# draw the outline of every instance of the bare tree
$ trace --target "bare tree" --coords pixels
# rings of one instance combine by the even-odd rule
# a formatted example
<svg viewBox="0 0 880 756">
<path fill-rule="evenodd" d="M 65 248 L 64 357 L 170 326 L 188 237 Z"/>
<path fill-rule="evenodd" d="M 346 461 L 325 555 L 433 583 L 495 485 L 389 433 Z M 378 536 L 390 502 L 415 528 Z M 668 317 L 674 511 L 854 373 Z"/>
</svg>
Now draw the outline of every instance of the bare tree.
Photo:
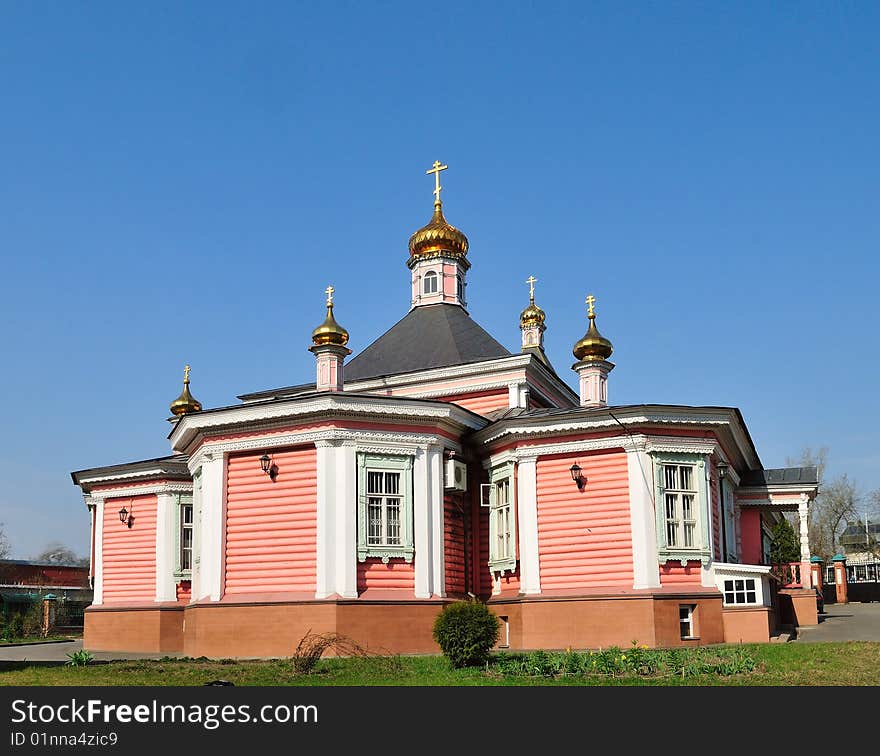
<svg viewBox="0 0 880 756">
<path fill-rule="evenodd" d="M 35 561 L 47 564 L 67 565 L 78 566 L 82 564 L 83 559 L 79 557 L 69 548 L 58 542 L 51 542 L 43 551 L 34 558 Z"/>
<path fill-rule="evenodd" d="M 814 554 L 822 556 L 827 560 L 839 551 L 838 539 L 849 520 L 858 519 L 860 507 L 863 498 L 856 483 L 845 474 L 826 482 L 825 475 L 829 453 L 827 446 L 816 449 L 805 447 L 797 458 L 787 458 L 787 466 L 818 467 L 819 493 L 810 506 L 809 525 L 810 550 Z"/>
<path fill-rule="evenodd" d="M 5 527 L 3 523 L 0 523 L 0 559 L 7 558 L 10 552 L 10 548 L 8 539 L 5 533 Z"/>
</svg>

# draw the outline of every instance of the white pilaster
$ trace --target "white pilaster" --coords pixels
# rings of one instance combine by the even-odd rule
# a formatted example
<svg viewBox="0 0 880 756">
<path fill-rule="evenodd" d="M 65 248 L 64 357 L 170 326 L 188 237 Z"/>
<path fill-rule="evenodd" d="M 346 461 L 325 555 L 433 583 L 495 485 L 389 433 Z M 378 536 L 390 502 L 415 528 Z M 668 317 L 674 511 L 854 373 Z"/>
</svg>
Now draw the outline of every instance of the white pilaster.
<svg viewBox="0 0 880 756">
<path fill-rule="evenodd" d="M 316 443 L 317 488 L 316 521 L 316 599 L 326 598 L 335 592 L 335 568 L 336 558 L 334 534 L 335 524 L 335 457 L 331 442 L 322 441 Z"/>
<path fill-rule="evenodd" d="M 651 458 L 646 452 L 638 450 L 628 450 L 627 455 L 634 582 L 635 589 L 660 587 L 660 581 L 653 494 L 653 467 Z"/>
<path fill-rule="evenodd" d="M 156 602 L 163 602 L 176 601 L 176 583 L 173 575 L 176 566 L 175 551 L 177 544 L 175 529 L 177 522 L 177 495 L 170 493 L 159 493 L 157 497 L 156 556 Z"/>
<path fill-rule="evenodd" d="M 521 592 L 525 594 L 541 594 L 538 537 L 536 482 L 536 458 L 521 458 L 518 463 L 516 501 L 518 523 L 520 562 L 520 580 Z"/>
<path fill-rule="evenodd" d="M 201 480 L 201 465 L 189 468 L 193 478 L 193 535 L 191 581 L 191 602 L 195 602 L 198 597 L 202 595 L 200 590 L 201 584 L 201 575 L 202 511 Z"/>
<path fill-rule="evenodd" d="M 802 494 L 798 509 L 799 521 L 801 557 L 801 562 L 809 563 L 811 558 L 809 543 L 809 498 L 806 494 Z"/>
<path fill-rule="evenodd" d="M 335 536 L 331 539 L 334 544 L 334 566 L 335 592 L 344 598 L 357 598 L 357 497 L 356 474 L 356 452 L 354 443 L 344 442 L 338 446 L 329 450 L 334 460 L 332 464 L 333 474 L 331 485 L 335 485 L 335 491 L 329 495 L 335 499 L 335 515 L 333 525 Z"/>
<path fill-rule="evenodd" d="M 105 506 L 105 500 L 100 498 L 92 498 L 95 507 L 94 546 L 93 589 L 93 605 L 99 605 L 103 603 L 103 525 Z"/>
<path fill-rule="evenodd" d="M 201 468 L 201 501 L 200 546 L 199 595 L 193 598 L 217 601 L 222 597 L 224 552 L 223 541 L 225 518 L 225 460 L 223 454 L 210 454 L 205 455 Z"/>
<path fill-rule="evenodd" d="M 413 502 L 414 544 L 414 589 L 416 598 L 430 598 L 432 589 L 433 555 L 432 524 L 428 509 L 430 499 L 428 466 L 426 452 L 420 449 L 416 451 L 413 468 L 413 476 L 414 498 Z"/>
<path fill-rule="evenodd" d="M 428 480 L 427 497 L 428 511 L 431 523 L 432 553 L 432 592 L 434 596 L 442 597 L 446 595 L 445 587 L 444 540 L 444 500 L 443 451 L 441 446 L 429 446 L 427 450 L 427 464 Z"/>
</svg>

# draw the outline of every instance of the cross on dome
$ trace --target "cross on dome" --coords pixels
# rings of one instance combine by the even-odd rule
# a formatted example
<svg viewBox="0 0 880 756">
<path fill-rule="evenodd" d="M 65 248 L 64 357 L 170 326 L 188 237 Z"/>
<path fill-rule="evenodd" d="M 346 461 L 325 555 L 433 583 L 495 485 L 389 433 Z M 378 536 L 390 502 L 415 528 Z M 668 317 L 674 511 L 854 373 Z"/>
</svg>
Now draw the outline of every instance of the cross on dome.
<svg viewBox="0 0 880 756">
<path fill-rule="evenodd" d="M 441 202 L 440 197 L 440 193 L 442 189 L 440 182 L 440 172 L 444 170 L 448 169 L 448 165 L 444 165 L 439 161 L 435 160 L 432 169 L 427 170 L 425 174 L 429 175 L 433 173 L 435 176 L 435 187 L 434 192 L 435 200 L 435 204 L 439 204 Z"/>
<path fill-rule="evenodd" d="M 327 295 L 327 302 L 326 302 L 328 306 L 332 306 L 333 302 L 333 293 L 335 292 L 335 288 L 331 285 L 327 285 L 329 286 L 324 290 Z"/>
<path fill-rule="evenodd" d="M 535 289 L 534 285 L 538 280 L 532 274 L 526 281 L 530 288 L 530 301 L 534 303 L 534 289 Z"/>
<path fill-rule="evenodd" d="M 592 318 L 595 316 L 594 309 L 594 305 L 597 299 L 591 294 L 587 296 L 585 301 L 588 306 L 588 317 Z"/>
</svg>

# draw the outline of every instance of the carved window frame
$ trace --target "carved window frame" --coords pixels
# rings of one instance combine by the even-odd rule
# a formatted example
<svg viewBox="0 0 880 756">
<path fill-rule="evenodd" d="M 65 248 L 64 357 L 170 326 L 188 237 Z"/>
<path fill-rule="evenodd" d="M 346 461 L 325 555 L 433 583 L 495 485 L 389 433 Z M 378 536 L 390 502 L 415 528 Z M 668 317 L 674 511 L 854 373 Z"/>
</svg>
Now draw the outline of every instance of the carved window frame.
<svg viewBox="0 0 880 756">
<path fill-rule="evenodd" d="M 711 560 L 711 543 L 710 530 L 711 518 L 709 506 L 709 489 L 706 478 L 707 460 L 706 455 L 689 453 L 652 453 L 655 475 L 655 502 L 656 536 L 659 563 L 663 564 L 670 561 L 679 561 L 683 567 L 690 561 L 699 561 L 706 566 Z M 669 545 L 667 541 L 666 521 L 664 465 L 686 465 L 694 467 L 693 476 L 696 487 L 695 511 L 696 515 L 695 535 L 700 539 L 692 548 L 679 545 Z"/>
<path fill-rule="evenodd" d="M 414 554 L 413 515 L 413 463 L 415 458 L 411 455 L 377 454 L 357 452 L 357 556 L 360 563 L 369 558 L 380 558 L 383 563 L 388 563 L 391 558 L 402 558 L 407 562 L 412 562 Z M 400 472 L 400 483 L 401 506 L 400 517 L 401 545 L 368 545 L 368 510 L 367 471 Z"/>
<path fill-rule="evenodd" d="M 517 517 L 515 475 L 515 463 L 511 461 L 491 469 L 490 474 L 489 505 L 489 558 L 488 565 L 491 572 L 514 572 L 517 564 Z M 510 533 L 508 554 L 501 556 L 497 554 L 498 532 L 499 519 L 502 515 L 501 511 L 502 507 L 497 499 L 498 486 L 507 482 L 508 500 L 504 508 L 508 510 L 508 525 Z"/>
</svg>

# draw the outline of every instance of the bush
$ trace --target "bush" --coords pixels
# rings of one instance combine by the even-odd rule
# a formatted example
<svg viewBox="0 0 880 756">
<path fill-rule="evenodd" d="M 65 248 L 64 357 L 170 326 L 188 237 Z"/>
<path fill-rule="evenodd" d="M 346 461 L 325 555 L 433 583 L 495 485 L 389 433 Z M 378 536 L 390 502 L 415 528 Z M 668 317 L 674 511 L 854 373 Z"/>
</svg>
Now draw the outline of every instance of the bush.
<svg viewBox="0 0 880 756">
<path fill-rule="evenodd" d="M 497 641 L 500 633 L 499 621 L 495 615 L 484 603 L 476 601 L 462 601 L 447 605 L 436 618 L 433 628 L 433 637 L 454 668 L 483 665 L 487 660 L 491 649 Z"/>
<path fill-rule="evenodd" d="M 92 654 L 85 650 L 77 650 L 79 651 L 67 653 L 68 661 L 64 663 L 68 666 L 85 666 L 95 659 Z"/>
</svg>

